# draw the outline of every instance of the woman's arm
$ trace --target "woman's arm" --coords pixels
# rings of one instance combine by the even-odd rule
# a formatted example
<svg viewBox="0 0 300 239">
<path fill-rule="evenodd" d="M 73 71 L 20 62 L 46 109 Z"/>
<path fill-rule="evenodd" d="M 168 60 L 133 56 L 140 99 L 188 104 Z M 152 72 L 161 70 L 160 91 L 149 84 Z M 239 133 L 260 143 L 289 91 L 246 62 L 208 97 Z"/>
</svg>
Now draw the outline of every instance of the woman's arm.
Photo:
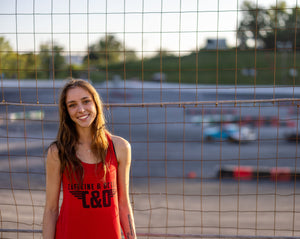
<svg viewBox="0 0 300 239">
<path fill-rule="evenodd" d="M 55 235 L 55 231 L 56 223 L 58 217 L 59 207 L 59 199 L 61 183 L 60 166 L 60 161 L 58 155 L 58 151 L 55 145 L 51 145 L 48 151 L 46 166 L 46 200 L 44 212 L 43 223 L 43 239 L 54 239 Z"/>
<path fill-rule="evenodd" d="M 118 168 L 118 187 L 119 207 L 119 211 L 121 226 L 123 230 L 123 233 L 126 239 L 135 239 L 136 237 L 135 225 L 131 206 L 129 196 L 129 176 L 131 161 L 131 149 L 130 145 L 127 141 L 122 138 L 116 136 L 112 136 L 116 152 L 119 165 Z"/>
</svg>

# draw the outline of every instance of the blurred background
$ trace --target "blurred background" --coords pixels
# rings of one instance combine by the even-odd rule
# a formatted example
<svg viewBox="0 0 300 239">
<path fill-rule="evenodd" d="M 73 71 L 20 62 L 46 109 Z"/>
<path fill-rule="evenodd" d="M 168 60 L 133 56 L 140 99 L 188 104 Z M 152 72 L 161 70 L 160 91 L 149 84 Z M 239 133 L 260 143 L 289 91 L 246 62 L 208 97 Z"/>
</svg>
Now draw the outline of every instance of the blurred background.
<svg viewBox="0 0 300 239">
<path fill-rule="evenodd" d="M 278 238 L 298 238 L 300 234 L 299 182 L 300 174 L 298 145 L 299 117 L 299 72 L 300 11 L 296 0 L 283 1 L 193 0 L 151 0 L 102 1 L 96 0 L 39 0 L 9 1 L 3 0 L 0 4 L 0 98 L 0 238 L 40 238 L 45 194 L 45 164 L 47 147 L 55 139 L 58 127 L 58 100 L 60 89 L 69 78 L 80 78 L 91 82 L 103 100 L 109 131 L 127 139 L 132 145 L 132 159 L 130 192 L 139 238 Z"/>
</svg>

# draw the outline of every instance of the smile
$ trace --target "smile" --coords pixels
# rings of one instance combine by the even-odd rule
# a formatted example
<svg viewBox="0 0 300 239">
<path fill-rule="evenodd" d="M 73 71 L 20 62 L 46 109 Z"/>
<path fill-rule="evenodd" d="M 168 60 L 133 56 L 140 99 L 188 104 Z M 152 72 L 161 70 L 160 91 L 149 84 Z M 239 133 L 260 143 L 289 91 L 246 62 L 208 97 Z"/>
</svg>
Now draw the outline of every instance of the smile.
<svg viewBox="0 0 300 239">
<path fill-rule="evenodd" d="M 90 116 L 88 115 L 82 115 L 84 116 L 76 117 L 80 120 L 84 120 L 88 118 Z"/>
</svg>

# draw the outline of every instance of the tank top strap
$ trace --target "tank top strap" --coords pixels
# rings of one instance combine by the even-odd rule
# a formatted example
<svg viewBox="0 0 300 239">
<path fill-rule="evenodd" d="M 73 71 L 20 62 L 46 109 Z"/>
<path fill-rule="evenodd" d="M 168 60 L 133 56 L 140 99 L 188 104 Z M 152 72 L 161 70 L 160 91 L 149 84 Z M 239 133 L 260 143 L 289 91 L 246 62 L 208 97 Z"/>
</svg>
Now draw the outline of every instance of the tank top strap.
<svg viewBox="0 0 300 239">
<path fill-rule="evenodd" d="M 114 162 L 118 164 L 118 161 L 117 160 L 115 148 L 113 142 L 111 138 L 111 135 L 110 134 L 106 132 L 106 136 L 108 140 L 109 144 L 108 148 L 109 152 L 110 150 L 111 156 Z"/>
</svg>

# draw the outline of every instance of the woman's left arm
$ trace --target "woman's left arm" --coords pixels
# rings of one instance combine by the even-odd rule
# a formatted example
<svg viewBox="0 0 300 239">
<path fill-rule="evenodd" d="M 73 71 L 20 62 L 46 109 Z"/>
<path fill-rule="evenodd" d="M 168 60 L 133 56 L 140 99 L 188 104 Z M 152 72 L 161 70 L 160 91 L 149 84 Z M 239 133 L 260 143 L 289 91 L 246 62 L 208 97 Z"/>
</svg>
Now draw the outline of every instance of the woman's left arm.
<svg viewBox="0 0 300 239">
<path fill-rule="evenodd" d="M 131 147 L 129 143 L 124 139 L 120 137 L 114 136 L 112 137 L 115 147 L 116 152 L 119 165 L 118 166 L 118 188 L 119 210 L 120 220 L 123 233 L 126 239 L 135 239 L 136 237 L 135 225 L 129 195 L 129 177 L 131 162 Z"/>
</svg>

